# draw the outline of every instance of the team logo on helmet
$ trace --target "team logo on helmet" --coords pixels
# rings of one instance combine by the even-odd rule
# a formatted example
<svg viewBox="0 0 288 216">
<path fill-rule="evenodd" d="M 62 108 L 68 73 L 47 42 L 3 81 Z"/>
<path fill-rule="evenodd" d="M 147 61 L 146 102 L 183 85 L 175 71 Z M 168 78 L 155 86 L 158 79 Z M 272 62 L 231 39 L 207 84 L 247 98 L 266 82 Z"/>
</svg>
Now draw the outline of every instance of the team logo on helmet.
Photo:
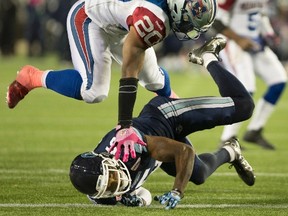
<svg viewBox="0 0 288 216">
<path fill-rule="evenodd" d="M 187 5 L 188 5 L 189 9 L 190 8 L 193 15 L 194 16 L 198 18 L 201 18 L 205 12 L 206 13 L 208 11 L 206 6 L 204 5 L 203 4 L 202 0 L 198 0 L 200 1 L 189 1 Z"/>
<path fill-rule="evenodd" d="M 91 152 L 86 152 L 80 155 L 82 156 L 80 157 L 85 158 L 93 158 L 97 156 Z"/>
</svg>

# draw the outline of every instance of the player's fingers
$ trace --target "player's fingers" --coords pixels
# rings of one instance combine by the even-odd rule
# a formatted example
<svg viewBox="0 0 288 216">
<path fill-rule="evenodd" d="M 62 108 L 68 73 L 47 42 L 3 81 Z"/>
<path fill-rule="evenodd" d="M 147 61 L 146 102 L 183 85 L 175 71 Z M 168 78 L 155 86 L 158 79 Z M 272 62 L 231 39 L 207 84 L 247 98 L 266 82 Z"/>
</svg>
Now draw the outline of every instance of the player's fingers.
<svg viewBox="0 0 288 216">
<path fill-rule="evenodd" d="M 136 153 L 134 147 L 134 143 L 131 147 L 130 145 L 130 153 L 132 158 L 136 158 Z"/>
<path fill-rule="evenodd" d="M 115 146 L 117 147 L 117 149 L 114 157 L 115 157 L 116 160 L 119 159 L 121 152 L 121 147 L 119 147 L 120 145 Z"/>
<path fill-rule="evenodd" d="M 129 147 L 126 142 L 125 144 L 124 142 L 124 152 L 123 159 L 122 157 L 123 162 L 127 162 L 129 157 Z"/>
<path fill-rule="evenodd" d="M 128 140 L 128 142 L 127 140 L 125 144 L 127 144 L 125 145 L 129 147 L 131 157 L 134 158 L 136 158 L 136 153 L 134 147 L 134 141 L 130 140 Z"/>
</svg>

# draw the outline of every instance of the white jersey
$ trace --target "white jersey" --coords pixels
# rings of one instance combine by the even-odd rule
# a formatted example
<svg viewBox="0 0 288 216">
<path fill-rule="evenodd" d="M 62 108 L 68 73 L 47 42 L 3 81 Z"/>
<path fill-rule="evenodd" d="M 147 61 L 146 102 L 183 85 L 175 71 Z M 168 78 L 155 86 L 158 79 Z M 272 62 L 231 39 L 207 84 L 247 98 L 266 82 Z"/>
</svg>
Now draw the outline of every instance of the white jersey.
<svg viewBox="0 0 288 216">
<path fill-rule="evenodd" d="M 246 37 L 255 38 L 259 36 L 263 30 L 264 26 L 262 24 L 262 15 L 265 14 L 267 4 L 269 0 L 218 0 L 219 10 L 217 15 L 217 19 L 219 19 L 225 24 L 238 34 Z"/>
<path fill-rule="evenodd" d="M 168 35 L 170 31 L 169 19 L 167 15 L 163 9 L 154 3 L 144 0 L 135 0 L 131 1 L 119 0 L 85 0 L 85 11 L 89 18 L 98 26 L 104 29 L 109 29 L 113 26 L 121 27 L 129 31 L 129 26 L 133 25 L 141 38 L 143 38 L 145 43 L 149 46 L 153 46 L 154 44 L 158 43 L 164 39 Z M 155 42 L 155 37 L 159 37 L 157 38 Z"/>
<path fill-rule="evenodd" d="M 287 75 L 285 69 L 277 57 L 269 47 L 263 45 L 263 40 L 261 37 L 267 34 L 274 34 L 273 29 L 267 19 L 263 19 L 262 15 L 265 14 L 267 7 L 268 0 L 219 0 L 218 3 L 219 8 L 216 19 L 221 20 L 223 24 L 229 27 L 239 35 L 250 38 L 259 44 L 259 50 L 252 53 L 242 50 L 235 41 L 227 39 L 227 44 L 224 50 L 220 52 L 220 55 L 226 68 L 238 78 L 242 82 L 249 92 L 255 92 L 256 86 L 255 74 L 259 75 L 268 86 L 287 81 Z"/>
<path fill-rule="evenodd" d="M 100 102 L 108 96 L 110 86 L 112 58 L 118 63 L 122 65 L 123 55 L 122 50 L 124 42 L 130 26 L 134 27 L 139 37 L 143 44 L 150 48 L 146 49 L 144 63 L 142 70 L 138 76 L 140 85 L 151 91 L 155 91 L 163 88 L 165 83 L 163 71 L 158 66 L 155 52 L 153 46 L 167 37 L 170 30 L 169 18 L 167 14 L 168 5 L 166 0 L 78 0 L 73 6 L 70 11 L 67 18 L 67 30 L 74 68 L 79 71 L 83 81 L 81 88 L 81 95 L 84 101 L 88 103 L 93 103 Z"/>
</svg>

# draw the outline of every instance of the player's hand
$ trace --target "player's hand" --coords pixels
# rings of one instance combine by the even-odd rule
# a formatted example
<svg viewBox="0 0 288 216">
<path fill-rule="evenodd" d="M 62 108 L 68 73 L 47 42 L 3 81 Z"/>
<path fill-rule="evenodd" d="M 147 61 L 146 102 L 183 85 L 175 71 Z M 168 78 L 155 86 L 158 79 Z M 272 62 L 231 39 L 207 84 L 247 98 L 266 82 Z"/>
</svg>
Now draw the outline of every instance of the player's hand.
<svg viewBox="0 0 288 216">
<path fill-rule="evenodd" d="M 123 205 L 131 207 L 144 206 L 144 203 L 142 198 L 136 195 L 135 195 L 126 194 L 122 195 L 122 197 L 120 201 Z"/>
<path fill-rule="evenodd" d="M 267 35 L 263 37 L 266 44 L 268 46 L 273 49 L 274 48 L 276 48 L 280 46 L 281 44 L 281 39 L 278 35 L 274 34 L 270 35 Z"/>
<path fill-rule="evenodd" d="M 109 150 L 109 154 L 115 147 L 116 149 L 115 158 L 118 160 L 121 154 L 122 148 L 124 148 L 124 152 L 122 160 L 123 162 L 127 162 L 129 158 L 129 153 L 133 159 L 134 158 L 136 157 L 136 153 L 134 148 L 134 144 L 136 143 L 144 146 L 148 146 L 147 145 L 144 141 L 142 141 L 138 135 L 134 130 L 132 126 L 128 127 L 130 128 L 123 128 L 116 132 L 116 138 Z"/>
<path fill-rule="evenodd" d="M 175 208 L 178 203 L 179 203 L 181 199 L 181 193 L 175 190 L 171 190 L 171 191 L 164 194 L 160 196 L 155 196 L 154 199 L 155 200 L 160 202 L 160 204 L 165 205 L 166 205 L 165 208 L 166 210 L 173 209 Z"/>
</svg>

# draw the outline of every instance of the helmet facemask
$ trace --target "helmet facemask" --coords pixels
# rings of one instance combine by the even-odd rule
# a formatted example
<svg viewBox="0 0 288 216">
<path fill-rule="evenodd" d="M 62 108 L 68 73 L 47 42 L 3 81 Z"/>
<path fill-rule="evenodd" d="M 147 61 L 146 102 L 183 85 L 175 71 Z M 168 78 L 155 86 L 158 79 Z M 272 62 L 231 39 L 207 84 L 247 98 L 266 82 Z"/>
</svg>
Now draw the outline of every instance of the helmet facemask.
<svg viewBox="0 0 288 216">
<path fill-rule="evenodd" d="M 93 198 L 102 198 L 113 197 L 121 195 L 125 193 L 130 189 L 131 181 L 130 175 L 128 170 L 125 165 L 121 160 L 116 160 L 113 158 L 105 158 L 105 156 L 101 163 L 102 168 L 102 175 L 99 175 L 96 185 L 96 189 L 97 193 L 91 196 Z"/>
<path fill-rule="evenodd" d="M 113 157 L 107 153 L 103 153 L 99 154 L 92 152 L 85 152 L 85 153 L 78 155 L 73 161 L 70 168 L 70 179 L 74 187 L 80 192 L 88 195 L 92 198 L 105 198 L 118 196 L 125 193 L 130 190 L 131 183 L 131 179 L 129 171 L 125 165 L 121 160 L 117 160 Z"/>
</svg>

